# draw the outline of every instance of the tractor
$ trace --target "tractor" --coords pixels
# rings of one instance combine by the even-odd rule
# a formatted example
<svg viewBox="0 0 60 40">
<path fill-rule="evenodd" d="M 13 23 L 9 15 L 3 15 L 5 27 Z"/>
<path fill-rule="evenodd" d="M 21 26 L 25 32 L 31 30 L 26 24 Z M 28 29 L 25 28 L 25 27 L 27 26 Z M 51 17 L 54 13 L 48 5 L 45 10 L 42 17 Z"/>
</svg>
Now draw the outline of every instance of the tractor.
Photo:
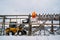
<svg viewBox="0 0 60 40">
<path fill-rule="evenodd" d="M 17 22 L 10 22 L 10 24 L 9 24 L 9 28 L 7 28 L 5 29 L 6 35 L 10 35 L 10 33 L 12 33 L 12 35 L 15 35 L 15 33 L 17 33 L 17 35 L 19 35 L 19 33 L 21 33 L 21 35 L 26 35 L 27 33 L 26 30 L 24 29 L 24 27 L 23 27 L 24 25 L 23 24 L 20 24 L 19 26 L 17 26 Z M 23 25 L 23 26 L 22 25 Z"/>
</svg>

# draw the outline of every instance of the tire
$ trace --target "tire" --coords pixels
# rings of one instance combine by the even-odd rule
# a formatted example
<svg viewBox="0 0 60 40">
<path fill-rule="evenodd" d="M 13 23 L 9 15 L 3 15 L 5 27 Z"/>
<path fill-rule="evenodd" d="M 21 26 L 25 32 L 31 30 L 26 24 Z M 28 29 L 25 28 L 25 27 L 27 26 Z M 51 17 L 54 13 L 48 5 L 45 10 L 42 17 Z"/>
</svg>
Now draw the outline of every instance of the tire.
<svg viewBox="0 0 60 40">
<path fill-rule="evenodd" d="M 5 28 L 6 35 L 9 35 L 10 29 L 8 27 L 6 30 Z M 7 32 L 7 30 L 8 30 L 8 31 Z"/>
<path fill-rule="evenodd" d="M 17 34 L 18 36 L 21 31 L 18 31 Z"/>
<path fill-rule="evenodd" d="M 21 30 L 21 35 L 26 35 L 27 33 L 24 29 L 22 32 Z"/>
<path fill-rule="evenodd" d="M 20 31 L 18 31 L 17 34 L 18 36 L 21 31 L 21 35 L 26 35 L 28 33 L 24 30 Z"/>
<path fill-rule="evenodd" d="M 16 35 L 14 34 L 16 33 L 12 32 L 11 31 L 12 35 Z"/>
<path fill-rule="evenodd" d="M 6 35 L 9 35 L 9 33 L 6 33 Z"/>
</svg>

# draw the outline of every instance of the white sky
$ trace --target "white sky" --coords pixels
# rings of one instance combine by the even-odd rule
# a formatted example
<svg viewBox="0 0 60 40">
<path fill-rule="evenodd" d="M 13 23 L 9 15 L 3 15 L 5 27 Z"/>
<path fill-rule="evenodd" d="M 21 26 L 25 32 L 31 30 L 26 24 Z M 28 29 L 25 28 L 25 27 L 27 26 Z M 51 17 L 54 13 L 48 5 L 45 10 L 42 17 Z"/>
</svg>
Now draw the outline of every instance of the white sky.
<svg viewBox="0 0 60 40">
<path fill-rule="evenodd" d="M 18 15 L 23 14 L 28 14 L 34 11 L 38 12 L 37 13 L 37 14 L 42 13 L 60 13 L 60 0 L 0 0 L 0 12 L 1 16 L 3 13 L 3 15 L 8 14 L 6 15 L 13 14 L 13 15 L 16 14 Z"/>
</svg>

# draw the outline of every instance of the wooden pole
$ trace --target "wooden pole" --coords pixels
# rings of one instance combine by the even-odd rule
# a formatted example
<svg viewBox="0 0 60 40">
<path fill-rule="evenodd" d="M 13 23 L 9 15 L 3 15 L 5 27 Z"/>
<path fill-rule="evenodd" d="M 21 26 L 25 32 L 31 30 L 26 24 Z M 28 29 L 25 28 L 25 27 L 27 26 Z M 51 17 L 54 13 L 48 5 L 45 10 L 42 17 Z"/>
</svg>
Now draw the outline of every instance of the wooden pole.
<svg viewBox="0 0 60 40">
<path fill-rule="evenodd" d="M 51 29 L 51 34 L 54 34 L 53 23 L 53 15 L 51 15 L 51 24 L 52 22 Z"/>
<path fill-rule="evenodd" d="M 40 13 L 38 17 L 39 23 L 39 33 L 41 36 L 41 30 L 40 19 Z"/>
<path fill-rule="evenodd" d="M 0 28 L 0 37 L 2 34 L 2 28 Z"/>
<path fill-rule="evenodd" d="M 30 36 L 32 31 L 31 22 L 30 20 L 31 16 L 29 13 L 29 31 L 28 35 Z"/>
<path fill-rule="evenodd" d="M 4 36 L 5 34 L 5 17 L 4 15 L 3 19 L 2 30 Z"/>
<path fill-rule="evenodd" d="M 59 16 L 59 29 L 60 27 L 60 14 Z"/>
<path fill-rule="evenodd" d="M 10 21 L 11 23 L 11 19 L 10 17 Z"/>
</svg>

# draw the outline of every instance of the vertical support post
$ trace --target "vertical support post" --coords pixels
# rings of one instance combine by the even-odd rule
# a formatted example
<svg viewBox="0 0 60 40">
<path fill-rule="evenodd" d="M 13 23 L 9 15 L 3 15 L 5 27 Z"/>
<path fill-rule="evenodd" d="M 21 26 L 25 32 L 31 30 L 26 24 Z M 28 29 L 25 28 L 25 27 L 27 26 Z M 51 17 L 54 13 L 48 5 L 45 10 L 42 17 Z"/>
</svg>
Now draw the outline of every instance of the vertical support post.
<svg viewBox="0 0 60 40">
<path fill-rule="evenodd" d="M 16 23 L 17 21 L 17 15 L 16 17 Z"/>
<path fill-rule="evenodd" d="M 60 27 L 60 13 L 59 15 L 59 29 Z"/>
<path fill-rule="evenodd" d="M 0 28 L 0 37 L 2 34 L 2 28 Z"/>
<path fill-rule="evenodd" d="M 10 20 L 9 25 L 11 21 L 11 17 Z M 9 26 L 10 28 L 10 25 Z"/>
<path fill-rule="evenodd" d="M 5 28 L 5 15 L 3 18 L 2 30 L 4 36 L 5 34 L 5 30 L 4 32 Z"/>
<path fill-rule="evenodd" d="M 31 22 L 30 17 L 31 19 L 31 15 L 29 13 L 29 31 L 28 35 L 30 36 L 32 31 Z"/>
<path fill-rule="evenodd" d="M 10 17 L 10 21 L 11 23 L 11 19 Z"/>
<path fill-rule="evenodd" d="M 38 19 L 40 22 L 40 15 L 39 13 Z"/>
<path fill-rule="evenodd" d="M 20 20 L 20 25 L 21 23 L 21 18 Z"/>
<path fill-rule="evenodd" d="M 18 25 L 17 16 L 16 17 L 16 25 Z"/>
<path fill-rule="evenodd" d="M 53 15 L 51 15 L 51 24 L 52 22 L 51 29 L 51 34 L 54 34 L 53 23 Z"/>
<path fill-rule="evenodd" d="M 39 33 L 41 36 L 41 26 L 40 22 L 41 18 L 40 20 L 40 13 L 38 17 L 39 23 Z"/>
</svg>

